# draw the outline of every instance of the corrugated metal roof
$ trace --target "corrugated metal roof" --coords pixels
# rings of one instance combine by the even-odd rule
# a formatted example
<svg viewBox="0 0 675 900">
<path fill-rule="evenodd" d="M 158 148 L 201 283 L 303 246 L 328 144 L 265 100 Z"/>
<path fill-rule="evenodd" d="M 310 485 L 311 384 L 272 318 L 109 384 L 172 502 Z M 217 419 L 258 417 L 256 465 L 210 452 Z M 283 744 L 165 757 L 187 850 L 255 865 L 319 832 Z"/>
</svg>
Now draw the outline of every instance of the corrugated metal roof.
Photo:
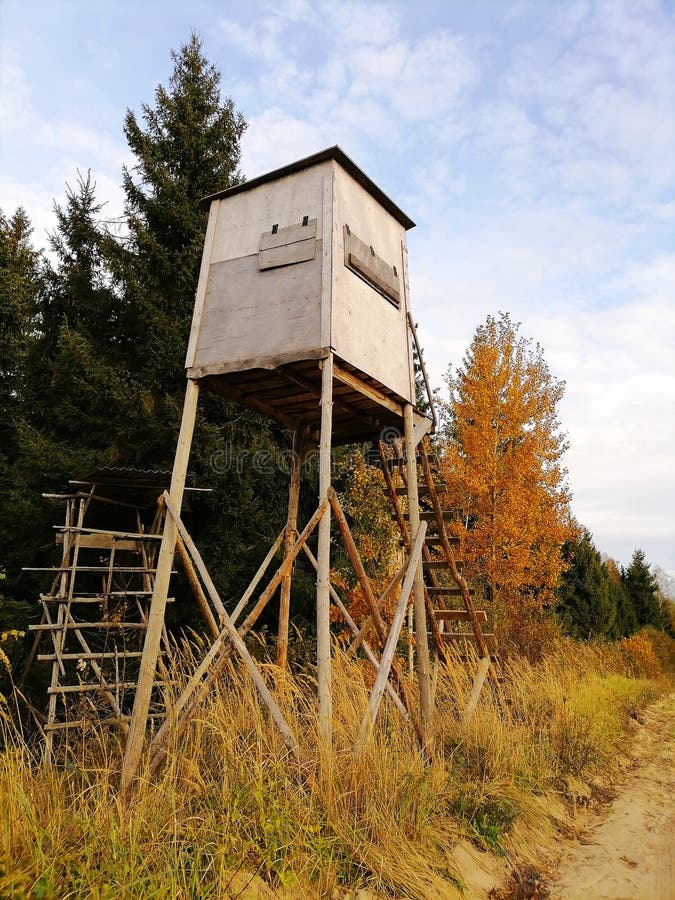
<svg viewBox="0 0 675 900">
<path fill-rule="evenodd" d="M 232 187 L 223 190 L 206 197 L 201 201 L 202 206 L 207 208 L 213 200 L 220 199 L 244 192 L 331 159 L 336 161 L 396 219 L 407 231 L 415 226 L 415 222 L 406 215 L 366 174 L 339 146 L 335 145 L 317 153 Z"/>
</svg>

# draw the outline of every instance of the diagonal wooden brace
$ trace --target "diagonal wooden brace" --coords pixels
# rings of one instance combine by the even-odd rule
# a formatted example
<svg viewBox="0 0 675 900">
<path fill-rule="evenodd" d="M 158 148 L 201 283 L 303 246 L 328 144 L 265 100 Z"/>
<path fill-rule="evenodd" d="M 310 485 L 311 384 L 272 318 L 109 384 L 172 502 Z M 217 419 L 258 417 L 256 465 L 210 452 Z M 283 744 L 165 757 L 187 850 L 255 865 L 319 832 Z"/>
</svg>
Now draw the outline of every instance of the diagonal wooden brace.
<svg viewBox="0 0 675 900">
<path fill-rule="evenodd" d="M 176 703 L 173 711 L 176 731 L 179 735 L 186 727 L 193 712 L 207 693 L 210 686 L 230 655 L 232 645 L 242 657 L 289 750 L 300 760 L 300 751 L 295 738 L 260 675 L 243 642 L 243 638 L 250 630 L 323 515 L 328 505 L 327 501 L 320 505 L 305 527 L 253 609 L 238 631 L 224 608 L 199 552 L 189 536 L 182 521 L 170 501 L 165 495 L 166 506 L 203 582 L 210 599 L 216 609 L 222 608 L 224 613 L 222 630 L 186 686 Z M 166 756 L 165 746 L 173 723 L 166 720 L 150 745 L 151 761 L 151 771 L 155 771 Z"/>
<path fill-rule="evenodd" d="M 426 532 L 426 522 L 421 522 L 417 530 L 408 562 L 406 574 L 397 606 L 384 650 L 381 657 L 379 669 L 371 694 L 368 709 L 363 719 L 357 746 L 362 747 L 374 724 L 388 679 L 395 652 L 416 574 L 417 566 L 420 560 Z"/>
</svg>

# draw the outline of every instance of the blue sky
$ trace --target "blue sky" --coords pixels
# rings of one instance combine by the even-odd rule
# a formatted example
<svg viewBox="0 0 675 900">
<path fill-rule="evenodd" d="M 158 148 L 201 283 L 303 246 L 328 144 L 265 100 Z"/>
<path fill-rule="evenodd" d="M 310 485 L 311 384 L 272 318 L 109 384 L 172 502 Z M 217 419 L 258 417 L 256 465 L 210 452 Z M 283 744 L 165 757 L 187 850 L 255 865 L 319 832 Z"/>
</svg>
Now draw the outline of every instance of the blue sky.
<svg viewBox="0 0 675 900">
<path fill-rule="evenodd" d="M 52 202 L 63 200 L 65 183 L 90 167 L 111 217 L 121 210 L 120 165 L 132 162 L 121 131 L 126 107 L 138 112 L 171 73 L 170 53 L 195 29 L 203 38 L 206 55 L 221 70 L 223 94 L 231 95 L 250 123 L 243 144 L 243 169 L 248 178 L 338 142 L 418 224 L 409 236 L 412 303 L 435 384 L 450 364 L 458 365 L 477 325 L 500 310 L 508 310 L 527 336 L 542 344 L 551 372 L 568 383 L 560 415 L 572 445 L 567 457 L 575 516 L 591 530 L 600 549 L 626 564 L 636 546 L 644 549 L 650 562 L 675 573 L 675 6 L 671 0 L 628 0 L 549 2 L 328 2 L 313 0 L 261 3 L 74 0 L 0 0 L 0 207 L 8 213 L 21 203 L 32 217 L 37 245 L 53 225 Z"/>
</svg>

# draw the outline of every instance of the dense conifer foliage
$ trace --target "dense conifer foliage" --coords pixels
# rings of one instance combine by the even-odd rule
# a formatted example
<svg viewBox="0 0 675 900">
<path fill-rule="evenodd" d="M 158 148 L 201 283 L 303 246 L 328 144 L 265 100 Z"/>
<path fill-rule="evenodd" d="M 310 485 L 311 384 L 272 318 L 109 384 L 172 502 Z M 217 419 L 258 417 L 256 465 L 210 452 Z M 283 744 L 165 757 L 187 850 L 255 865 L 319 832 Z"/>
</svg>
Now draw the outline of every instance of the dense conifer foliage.
<svg viewBox="0 0 675 900">
<path fill-rule="evenodd" d="M 0 233 L 2 348 L 0 379 L 1 430 L 0 562 L 7 570 L 6 595 L 35 602 L 40 585 L 20 572 L 22 566 L 49 559 L 54 547 L 52 526 L 58 513 L 41 499 L 40 492 L 58 487 L 94 466 L 113 465 L 171 468 L 185 389 L 184 362 L 207 216 L 202 197 L 239 182 L 240 141 L 246 123 L 231 99 L 220 99 L 220 74 L 203 56 L 199 38 L 194 35 L 172 56 L 173 71 L 167 87 L 158 86 L 153 103 L 143 105 L 140 117 L 128 110 L 123 128 L 136 163 L 121 174 L 127 202 L 122 222 L 106 222 L 91 174 L 78 174 L 63 203 L 55 206 L 57 227 L 51 236 L 49 264 L 30 248 L 30 224 L 21 209 L 10 219 L 2 218 Z M 285 521 L 289 437 L 272 423 L 203 392 L 191 460 L 190 482 L 213 490 L 193 506 L 191 527 L 225 601 L 233 602 Z M 311 479 L 304 489 L 307 504 L 315 498 Z"/>
</svg>

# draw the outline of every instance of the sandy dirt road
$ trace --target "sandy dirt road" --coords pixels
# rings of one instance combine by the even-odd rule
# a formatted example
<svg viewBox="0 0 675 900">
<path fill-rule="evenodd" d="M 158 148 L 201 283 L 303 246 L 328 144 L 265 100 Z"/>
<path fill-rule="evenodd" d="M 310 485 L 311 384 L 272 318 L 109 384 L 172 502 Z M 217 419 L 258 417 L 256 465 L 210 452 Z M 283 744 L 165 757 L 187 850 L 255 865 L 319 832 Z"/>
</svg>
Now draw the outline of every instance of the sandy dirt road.
<svg viewBox="0 0 675 900">
<path fill-rule="evenodd" d="M 550 885 L 551 897 L 562 900 L 675 900 L 675 694 L 671 695 L 646 710 L 632 753 L 632 765 L 624 780 L 615 786 L 617 797 L 611 805 L 591 823 L 582 843 L 570 848 L 562 858 L 557 877 Z"/>
</svg>

